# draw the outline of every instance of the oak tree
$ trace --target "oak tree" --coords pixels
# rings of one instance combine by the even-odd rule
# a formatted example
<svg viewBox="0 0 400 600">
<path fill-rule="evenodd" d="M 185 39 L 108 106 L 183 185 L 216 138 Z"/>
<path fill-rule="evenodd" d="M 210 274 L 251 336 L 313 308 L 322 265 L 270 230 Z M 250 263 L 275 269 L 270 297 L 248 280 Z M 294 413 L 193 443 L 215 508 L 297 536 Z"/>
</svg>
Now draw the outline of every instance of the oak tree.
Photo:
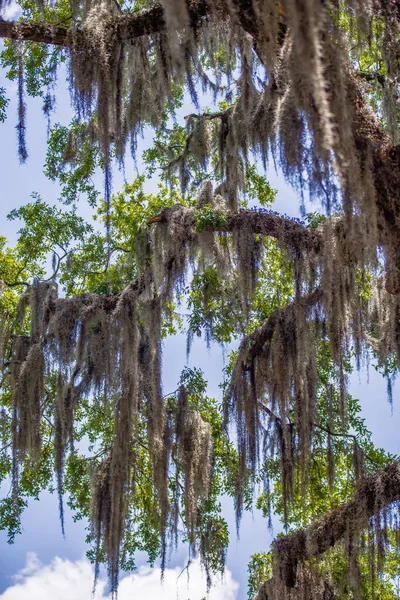
<svg viewBox="0 0 400 600">
<path fill-rule="evenodd" d="M 67 77 L 75 120 L 50 127 L 45 174 L 60 183 L 62 210 L 38 198 L 10 214 L 25 221 L 15 251 L 1 246 L 2 476 L 12 478 L 12 493 L 1 505 L 0 522 L 14 537 L 26 499 L 56 482 L 63 528 L 63 495 L 78 515 L 90 518 L 91 557 L 97 566 L 106 561 L 112 593 L 116 593 L 120 568 L 133 568 L 135 550 L 143 549 L 164 568 L 169 548 L 183 538 L 200 557 L 208 575 L 223 570 L 229 532 L 218 499 L 226 493 L 233 497 L 238 521 L 263 484 L 258 503 L 266 515 L 279 514 L 289 533 L 276 539 L 269 555 L 253 557 L 249 592 L 260 599 L 395 597 L 394 579 L 398 565 L 399 535 L 400 465 L 396 458 L 374 447 L 359 415 L 360 407 L 348 392 L 349 372 L 374 359 L 390 385 L 398 371 L 400 344 L 400 244 L 398 89 L 400 65 L 399 8 L 397 0 L 176 0 L 117 2 L 113 0 L 22 0 L 19 21 L 0 20 L 0 35 L 5 41 L 0 62 L 18 85 L 18 151 L 21 162 L 28 159 L 25 137 L 26 94 L 43 97 L 44 112 L 51 117 L 57 73 Z M 188 347 L 194 335 L 224 344 L 240 339 L 239 351 L 231 353 L 223 384 L 223 403 L 207 397 L 204 376 L 196 369 L 184 369 L 176 393 L 162 395 L 161 340 L 183 326 L 179 306 L 188 309 Z M 260 171 L 273 161 L 298 192 L 305 222 L 272 211 L 275 193 Z M 153 145 L 144 154 L 146 172 L 113 195 L 112 174 L 115 163 L 123 164 L 128 147 L 136 160 L 137 138 L 145 129 L 153 131 Z M 101 233 L 78 215 L 78 198 L 84 194 L 105 228 Z M 159 194 L 145 193 L 145 177 L 161 172 Z M 183 126 L 176 118 L 187 95 L 195 107 Z M 305 214 L 304 194 L 319 203 L 321 214 Z M 103 200 L 91 179 L 97 168 L 104 173 Z M 4 119 L 8 100 L 1 89 L 0 118 Z M 198 109 L 205 94 L 216 110 Z M 46 258 L 53 255 L 53 274 L 46 276 Z"/>
</svg>

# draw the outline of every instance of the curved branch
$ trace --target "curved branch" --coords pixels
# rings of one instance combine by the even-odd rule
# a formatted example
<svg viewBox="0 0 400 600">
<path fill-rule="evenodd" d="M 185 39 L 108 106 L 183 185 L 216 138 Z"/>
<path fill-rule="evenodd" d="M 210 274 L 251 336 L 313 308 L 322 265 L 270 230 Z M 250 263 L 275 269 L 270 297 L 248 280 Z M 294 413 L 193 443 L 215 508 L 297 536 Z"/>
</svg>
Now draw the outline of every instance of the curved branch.
<svg viewBox="0 0 400 600">
<path fill-rule="evenodd" d="M 2 283 L 8 287 L 15 287 L 24 286 L 28 288 L 30 287 L 30 284 L 28 282 L 24 281 L 8 282 L 5 280 L 0 280 L 0 287 Z"/>
<path fill-rule="evenodd" d="M 259 234 L 274 237 L 284 244 L 300 250 L 313 250 L 320 253 L 323 243 L 323 239 L 321 233 L 310 228 L 301 223 L 301 221 L 283 216 L 273 211 L 264 211 L 266 210 L 255 211 L 243 210 L 238 213 L 234 213 L 228 216 L 228 223 L 226 229 L 229 232 L 242 229 L 250 230 L 254 234 Z"/>
<path fill-rule="evenodd" d="M 140 296 L 148 287 L 153 281 L 153 269 L 149 267 L 143 271 L 141 275 L 122 290 L 119 294 L 111 296 L 101 296 L 96 294 L 86 293 L 66 298 L 57 298 L 57 306 L 60 311 L 63 304 L 72 300 L 80 302 L 83 308 L 90 307 L 95 301 L 99 308 L 101 307 L 105 313 L 112 313 L 117 307 L 119 303 L 125 298 L 132 295 L 136 298 Z M 102 300 L 99 307 L 99 297 Z"/>
<path fill-rule="evenodd" d="M 217 219 L 215 224 L 209 225 L 203 230 L 229 233 L 235 231 L 245 229 L 251 233 L 269 236 L 277 239 L 282 243 L 301 251 L 314 251 L 317 253 L 321 252 L 323 244 L 323 237 L 321 233 L 306 226 L 300 221 L 296 219 L 283 216 L 276 212 L 264 210 L 241 210 L 240 212 L 230 213 L 224 213 L 224 219 Z M 176 211 L 178 204 L 173 207 L 165 209 L 158 215 L 150 219 L 147 223 L 149 225 L 154 223 L 167 222 L 174 211 Z M 182 206 L 181 211 L 189 211 L 189 208 Z M 193 227 L 195 227 L 195 216 L 193 219 Z"/>
</svg>

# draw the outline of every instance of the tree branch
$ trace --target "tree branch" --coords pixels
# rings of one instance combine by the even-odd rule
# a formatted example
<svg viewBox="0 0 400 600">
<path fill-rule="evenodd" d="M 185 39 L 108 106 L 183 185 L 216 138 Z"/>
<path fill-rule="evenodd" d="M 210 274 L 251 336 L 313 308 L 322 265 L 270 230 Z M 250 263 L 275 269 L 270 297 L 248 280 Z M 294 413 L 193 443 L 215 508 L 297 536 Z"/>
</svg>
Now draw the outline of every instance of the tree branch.
<svg viewBox="0 0 400 600">
<path fill-rule="evenodd" d="M 277 238 L 282 242 L 293 245 L 297 248 L 318 250 L 322 245 L 322 237 L 319 233 L 308 228 L 295 219 L 290 219 L 273 212 L 261 211 L 243 211 L 227 215 L 227 225 L 210 228 L 216 231 L 232 232 L 237 229 L 244 228 L 251 231 L 255 234 L 262 234 Z M 153 281 L 153 270 L 149 265 L 138 278 L 133 281 L 117 295 L 111 296 L 101 296 L 102 308 L 107 313 L 113 312 L 123 297 L 133 294 L 138 297 L 144 292 Z M 179 204 L 169 208 L 165 209 L 158 215 L 149 220 L 147 224 L 160 223 L 167 223 L 169 218 L 173 211 L 177 211 Z M 98 303 L 99 296 L 87 293 L 74 297 L 87 307 L 93 303 L 95 298 Z M 182 212 L 191 211 L 186 206 L 180 206 Z M 18 282 L 12 285 L 30 285 L 23 282 Z M 56 301 L 61 305 L 65 299 L 60 298 Z M 193 229 L 195 226 L 195 221 L 193 217 Z M 302 298 L 301 303 L 308 302 Z"/>
<path fill-rule="evenodd" d="M 383 87 L 385 86 L 385 75 L 382 75 L 384 74 L 378 72 L 358 71 L 357 74 L 360 78 L 368 82 L 368 83 L 372 83 L 377 82 Z"/>
<path fill-rule="evenodd" d="M 320 430 L 332 436 L 337 437 L 344 437 L 353 439 L 354 443 L 357 443 L 357 439 L 356 435 L 352 434 L 337 432 L 335 432 L 327 428 L 315 423 L 314 426 L 315 427 Z"/>
<path fill-rule="evenodd" d="M 240 212 L 232 213 L 224 213 L 225 218 L 223 225 L 220 220 L 216 220 L 216 223 L 205 227 L 203 230 L 219 232 L 231 232 L 244 229 L 254 234 L 259 234 L 269 236 L 277 239 L 284 244 L 299 250 L 321 252 L 323 244 L 323 238 L 321 233 L 306 226 L 298 220 L 283 216 L 273 211 L 261 210 L 241 210 Z M 174 207 L 165 209 L 158 215 L 152 218 L 147 222 L 149 225 L 158 222 L 168 222 L 172 211 L 176 211 L 176 204 Z M 187 207 L 182 206 L 182 211 L 190 211 Z M 195 216 L 193 219 L 193 227 L 195 227 Z"/>
<path fill-rule="evenodd" d="M 68 47 L 73 45 L 78 48 L 83 45 L 84 35 L 83 29 L 73 32 L 72 28 L 60 27 L 35 23 L 25 23 L 0 20 L 0 38 L 18 39 L 24 41 L 31 41 Z M 161 4 L 155 4 L 152 8 L 138 13 L 124 13 L 112 20 L 108 26 L 113 30 L 114 34 L 122 39 L 133 39 L 160 32 L 165 29 L 164 10 Z M 204 0 L 189 0 L 188 5 L 189 20 L 193 29 L 198 28 L 208 13 L 209 9 L 208 3 Z"/>
<path fill-rule="evenodd" d="M 118 295 L 110 296 L 103 296 L 87 293 L 75 296 L 74 299 L 79 300 L 84 307 L 89 307 L 95 299 L 98 305 L 98 299 L 101 298 L 102 308 L 107 314 L 112 312 L 117 308 L 118 303 L 122 301 L 124 297 L 132 294 L 136 297 L 138 297 L 146 290 L 148 286 L 153 280 L 153 272 L 151 267 L 147 267 L 140 276 L 123 289 Z M 57 301 L 59 307 L 63 302 L 71 300 L 71 298 L 58 298 Z"/>
<path fill-rule="evenodd" d="M 68 47 L 73 43 L 79 47 L 80 41 L 84 36 L 83 29 L 73 32 L 72 28 L 43 25 L 38 23 L 26 23 L 5 21 L 0 19 L 0 38 L 18 39 L 24 41 L 31 41 Z M 127 40 L 162 32 L 165 28 L 164 9 L 161 4 L 155 4 L 151 8 L 138 13 L 123 13 L 111 21 L 108 27 L 112 28 L 115 34 L 123 39 Z M 244 30 L 256 40 L 258 32 L 257 18 L 253 8 L 251 0 L 235 0 L 234 4 L 236 16 Z M 209 0 L 186 0 L 189 19 L 192 29 L 198 29 L 210 13 L 213 3 Z M 222 18 L 226 17 L 231 14 L 230 2 L 221 2 L 218 11 Z"/>
<path fill-rule="evenodd" d="M 365 99 L 365 93 L 357 78 L 357 74 L 348 69 L 347 91 L 354 108 L 353 132 L 357 153 L 365 169 L 371 169 L 374 187 L 376 192 L 376 202 L 378 222 L 378 226 L 382 235 L 380 241 L 387 250 L 394 263 L 400 270 L 400 247 L 398 243 L 393 243 L 393 239 L 398 240 L 400 235 L 400 202 L 399 198 L 400 180 L 400 146 L 394 146 L 389 136 L 370 108 Z M 400 277 L 397 277 L 397 281 L 391 282 L 391 288 L 390 293 L 400 293 Z"/>
<path fill-rule="evenodd" d="M 36 23 L 26 23 L 0 20 L 0 38 L 15 39 L 23 41 L 30 41 L 61 46 L 70 46 L 71 44 L 72 38 L 70 34 L 70 30 L 66 28 Z"/>
<path fill-rule="evenodd" d="M 306 528 L 278 539 L 273 544 L 273 550 L 277 558 L 280 576 L 288 588 L 292 588 L 296 585 L 298 564 L 319 556 L 331 548 L 348 534 L 357 534 L 368 525 L 369 519 L 394 502 L 400 500 L 400 461 L 397 461 L 380 470 L 376 474 L 359 482 L 350 501 L 339 506 L 331 512 L 316 520 Z"/>
<path fill-rule="evenodd" d="M 228 216 L 228 224 L 227 231 L 231 231 L 244 228 L 250 229 L 252 233 L 266 235 L 277 239 L 287 245 L 302 250 L 313 250 L 317 252 L 321 251 L 323 243 L 323 239 L 321 233 L 306 226 L 296 219 L 285 217 L 273 211 L 252 211 L 244 210 Z"/>
</svg>

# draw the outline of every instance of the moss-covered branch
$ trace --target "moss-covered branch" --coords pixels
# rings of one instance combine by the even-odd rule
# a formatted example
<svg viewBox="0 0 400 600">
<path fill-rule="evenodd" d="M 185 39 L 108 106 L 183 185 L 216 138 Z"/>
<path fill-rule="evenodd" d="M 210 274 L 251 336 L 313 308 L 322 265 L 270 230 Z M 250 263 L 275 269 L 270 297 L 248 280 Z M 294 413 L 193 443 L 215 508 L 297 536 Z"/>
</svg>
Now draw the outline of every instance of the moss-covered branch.
<svg viewBox="0 0 400 600">
<path fill-rule="evenodd" d="M 79 47 L 80 39 L 84 37 L 83 30 L 73 32 L 71 28 L 59 27 L 37 23 L 25 23 L 0 20 L 0 38 L 18 39 L 24 41 L 31 41 L 69 47 L 74 43 L 74 47 Z M 116 36 L 133 39 L 160 32 L 165 29 L 164 10 L 160 4 L 156 4 L 152 8 L 139 13 L 126 13 L 115 17 L 108 26 L 113 29 Z M 192 27 L 197 28 L 207 13 L 207 3 L 200 0 L 190 2 L 188 7 L 190 20 Z"/>
<path fill-rule="evenodd" d="M 400 461 L 396 461 L 374 475 L 359 482 L 350 501 L 342 505 L 320 518 L 304 529 L 276 540 L 273 545 L 273 550 L 276 557 L 279 575 L 289 589 L 296 586 L 298 565 L 319 556 L 334 546 L 346 536 L 355 536 L 368 526 L 369 519 L 376 515 L 383 509 L 400 500 Z M 266 582 L 265 588 L 271 587 L 271 582 Z M 265 595 L 258 598 L 269 598 Z"/>
<path fill-rule="evenodd" d="M 0 20 L 0 38 L 18 39 L 22 41 L 31 41 L 68 47 L 73 44 L 79 47 L 79 40 L 84 37 L 83 30 L 73 31 L 72 28 L 52 26 L 39 23 L 28 23 Z M 108 24 L 109 28 L 113 29 L 116 36 L 125 39 L 134 39 L 164 31 L 166 27 L 164 15 L 164 7 L 160 4 L 154 4 L 151 8 L 138 13 L 124 13 L 116 17 Z M 205 0 L 188 0 L 187 4 L 190 23 L 193 29 L 197 29 L 210 12 L 210 3 Z M 255 32 L 255 16 L 253 11 L 250 12 L 251 2 L 238 0 L 237 5 L 239 18 L 242 25 L 252 36 Z"/>
<path fill-rule="evenodd" d="M 68 29 L 64 27 L 59 27 L 37 23 L 27 23 L 7 21 L 0 19 L 0 38 L 15 39 L 25 41 L 29 41 L 62 46 L 71 46 L 71 40 Z"/>
<path fill-rule="evenodd" d="M 400 258 L 398 241 L 400 232 L 399 220 L 400 214 L 400 205 L 398 191 L 400 187 L 400 146 L 394 146 L 382 123 L 378 120 L 366 101 L 364 91 L 355 73 L 348 69 L 347 76 L 347 93 L 354 107 L 353 134 L 357 152 L 364 169 L 366 177 L 371 172 L 374 187 L 378 226 L 381 242 L 393 263 L 400 270 Z M 400 278 L 399 273 L 394 273 L 391 285 L 391 293 L 400 293 Z"/>
<path fill-rule="evenodd" d="M 33 41 L 57 45 L 70 46 L 72 41 L 72 30 L 68 28 L 47 26 L 37 23 L 29 24 L 0 20 L 0 38 L 6 38 L 19 39 L 25 41 Z M 124 34 L 125 39 L 134 39 L 142 36 L 162 32 L 165 28 L 164 9 L 161 4 L 154 4 L 151 8 L 138 13 L 125 13 L 115 19 L 110 26 L 114 28 L 116 35 Z M 203 21 L 213 9 L 218 11 L 222 17 L 230 14 L 228 7 L 230 3 L 221 2 L 219 7 L 215 7 L 212 2 L 205 0 L 187 0 L 188 13 L 191 26 L 195 29 L 200 26 Z M 251 0 L 236 0 L 234 3 L 238 20 L 245 31 L 256 39 L 259 28 L 256 15 Z"/>
<path fill-rule="evenodd" d="M 321 233 L 306 226 L 298 220 L 283 216 L 273 211 L 259 210 L 261 211 L 249 210 L 241 210 L 240 212 L 224 213 L 225 218 L 222 223 L 221 219 L 216 219 L 214 224 L 209 224 L 205 229 L 209 231 L 224 232 L 229 233 L 235 231 L 246 230 L 254 234 L 270 236 L 279 240 L 282 244 L 300 251 L 310 251 L 321 252 L 323 240 Z M 149 220 L 148 224 L 159 222 L 168 222 L 169 217 L 172 213 L 170 208 L 166 208 L 158 215 Z M 191 209 L 182 206 L 181 211 L 188 211 Z M 195 225 L 195 217 L 192 224 Z"/>
</svg>

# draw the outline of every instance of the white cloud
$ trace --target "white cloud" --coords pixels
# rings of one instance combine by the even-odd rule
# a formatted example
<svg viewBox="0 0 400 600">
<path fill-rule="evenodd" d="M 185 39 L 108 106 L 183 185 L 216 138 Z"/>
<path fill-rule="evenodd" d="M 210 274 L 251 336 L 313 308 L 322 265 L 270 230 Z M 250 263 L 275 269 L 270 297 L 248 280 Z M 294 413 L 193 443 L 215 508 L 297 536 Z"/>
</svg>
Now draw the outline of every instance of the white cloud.
<svg viewBox="0 0 400 600">
<path fill-rule="evenodd" d="M 0 595 L 0 600 L 92 600 L 93 568 L 87 560 L 83 559 L 79 561 L 73 562 L 55 557 L 49 565 L 42 565 L 34 552 L 27 555 L 26 566 L 13 577 L 14 583 Z M 132 600 L 136 598 L 146 600 L 201 600 L 206 597 L 210 600 L 236 600 L 239 585 L 233 578 L 231 573 L 227 570 L 223 579 L 216 581 L 207 597 L 205 578 L 198 561 L 193 561 L 189 570 L 189 579 L 186 571 L 182 572 L 182 567 L 166 569 L 163 584 L 160 580 L 160 568 L 152 569 L 146 566 L 140 567 L 137 573 L 123 578 L 120 583 L 118 596 L 119 600 Z M 107 596 L 107 586 L 105 580 L 99 580 L 94 600 L 105 600 Z"/>
<path fill-rule="evenodd" d="M 1 17 L 5 20 L 14 20 L 18 18 L 20 16 L 21 12 L 21 8 L 16 2 L 12 1 L 3 9 Z"/>
</svg>

